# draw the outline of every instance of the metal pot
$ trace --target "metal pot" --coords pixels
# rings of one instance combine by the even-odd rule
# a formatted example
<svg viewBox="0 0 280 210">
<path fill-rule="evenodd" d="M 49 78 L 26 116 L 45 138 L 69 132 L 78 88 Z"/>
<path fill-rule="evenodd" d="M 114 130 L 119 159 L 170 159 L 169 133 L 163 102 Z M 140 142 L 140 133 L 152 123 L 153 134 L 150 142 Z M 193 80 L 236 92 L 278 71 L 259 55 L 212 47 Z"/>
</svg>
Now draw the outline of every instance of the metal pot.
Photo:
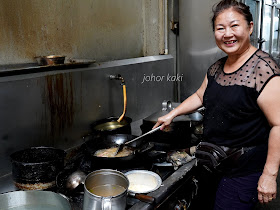
<svg viewBox="0 0 280 210">
<path fill-rule="evenodd" d="M 149 141 L 153 141 L 168 144 L 170 144 L 173 149 L 175 149 L 184 148 L 188 146 L 188 140 L 190 140 L 191 136 L 191 120 L 188 115 L 181 115 L 173 119 L 172 123 L 163 130 L 165 132 L 160 132 L 149 135 Z M 158 119 L 158 118 L 167 114 L 171 111 L 177 106 L 180 104 L 168 101 L 163 101 L 162 104 L 162 108 L 160 111 L 156 112 L 149 116 L 144 119 L 143 120 L 143 124 L 140 126 L 143 133 L 147 132 L 149 130 L 154 126 Z"/>
<path fill-rule="evenodd" d="M 189 117 L 191 118 L 191 125 L 193 132 L 193 133 L 198 139 L 202 139 L 203 135 L 203 118 L 205 109 L 204 107 L 200 109 L 195 112 L 194 112 L 190 114 L 189 113 Z"/>
<path fill-rule="evenodd" d="M 103 135 L 122 134 L 131 134 L 131 125 L 132 119 L 128 117 L 124 117 L 120 122 L 116 121 L 118 120 L 118 117 L 110 117 L 108 118 L 107 118 L 96 121 L 90 125 L 91 129 L 93 133 L 94 134 L 99 136 Z"/>
<path fill-rule="evenodd" d="M 109 169 L 101 169 L 103 170 L 98 170 L 91 173 L 86 177 L 84 187 L 84 197 L 83 210 L 121 210 L 125 210 L 126 207 L 127 191 L 129 184 L 127 177 L 122 173 L 118 171 Z"/>
<path fill-rule="evenodd" d="M 178 149 L 188 147 L 190 143 L 192 131 L 191 128 L 191 121 L 182 121 L 178 120 L 180 121 L 173 121 L 168 127 L 167 125 L 163 131 L 164 132 L 156 132 L 145 137 L 146 140 L 149 141 L 153 142 L 157 142 L 170 145 L 170 149 Z M 145 133 L 152 129 L 155 124 L 158 120 L 150 120 L 149 118 L 145 118 L 144 120 L 143 118 L 143 124 L 140 126 L 142 133 Z M 161 115 L 162 116 L 165 114 Z"/>
<path fill-rule="evenodd" d="M 67 210 L 71 210 L 71 206 L 68 200 L 64 197 L 59 194 L 49 191 L 13 191 L 15 192 L 10 192 L 2 194 L 0 194 L 0 202 L 1 204 L 0 209 L 9 209 L 18 210 L 27 209 L 31 210 L 46 209 L 54 209 Z"/>
<path fill-rule="evenodd" d="M 39 190 L 51 188 L 55 186 L 57 182 L 55 182 L 58 172 L 62 170 L 64 166 L 64 158 L 67 153 L 63 150 L 59 149 L 50 147 L 34 147 L 26 149 L 14 153 L 10 156 L 12 164 L 12 174 L 15 184 L 19 189 L 28 190 Z"/>
<path fill-rule="evenodd" d="M 67 56 L 57 55 L 51 55 L 47 56 L 36 56 L 35 58 L 37 61 L 38 65 L 42 66 L 51 65 L 55 65 L 64 64 L 65 58 Z"/>
<path fill-rule="evenodd" d="M 204 111 L 202 108 L 190 114 L 178 116 L 173 119 L 172 123 L 163 130 L 164 132 L 155 133 L 148 136 L 150 142 L 151 141 L 163 143 L 168 144 L 174 149 L 180 149 L 192 146 L 193 142 L 192 141 L 192 134 L 196 132 L 197 130 L 197 135 L 200 135 L 201 128 L 200 125 L 202 124 L 203 116 L 202 112 Z M 162 109 L 143 119 L 143 124 L 140 126 L 143 133 L 147 132 L 154 126 L 158 119 L 158 118 L 167 114 L 175 108 L 181 104 L 168 101 L 162 101 Z"/>
</svg>

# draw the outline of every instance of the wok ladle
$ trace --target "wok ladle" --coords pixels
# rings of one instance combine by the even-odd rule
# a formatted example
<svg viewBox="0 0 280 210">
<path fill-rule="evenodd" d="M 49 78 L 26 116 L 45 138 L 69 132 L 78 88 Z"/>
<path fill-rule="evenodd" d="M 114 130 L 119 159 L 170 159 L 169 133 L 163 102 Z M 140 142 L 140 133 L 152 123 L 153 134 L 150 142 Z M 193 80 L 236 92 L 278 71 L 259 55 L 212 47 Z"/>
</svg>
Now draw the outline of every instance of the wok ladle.
<svg viewBox="0 0 280 210">
<path fill-rule="evenodd" d="M 84 184 L 85 178 L 86 178 L 86 174 L 83 172 L 79 170 L 78 170 L 74 172 L 67 178 L 66 187 L 68 189 L 73 190 L 79 186 L 80 184 Z"/>
<path fill-rule="evenodd" d="M 118 146 L 117 150 L 114 155 L 115 156 L 122 150 L 124 146 L 129 144 L 137 140 L 138 140 L 143 137 L 149 134 L 151 134 L 155 132 L 160 129 L 161 126 L 158 126 L 158 127 L 147 132 L 138 137 L 135 138 L 129 141 L 123 143 L 119 145 Z"/>
</svg>

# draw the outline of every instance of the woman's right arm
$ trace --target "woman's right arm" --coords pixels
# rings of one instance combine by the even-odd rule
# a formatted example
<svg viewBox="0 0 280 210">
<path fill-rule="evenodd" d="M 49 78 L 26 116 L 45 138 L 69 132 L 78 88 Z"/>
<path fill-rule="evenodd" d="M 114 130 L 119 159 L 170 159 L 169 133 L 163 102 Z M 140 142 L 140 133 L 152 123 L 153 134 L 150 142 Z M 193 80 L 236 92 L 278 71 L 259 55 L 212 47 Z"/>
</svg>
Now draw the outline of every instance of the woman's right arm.
<svg viewBox="0 0 280 210">
<path fill-rule="evenodd" d="M 165 128 L 164 127 L 170 124 L 174 118 L 180 115 L 181 115 L 193 112 L 194 111 L 203 106 L 203 96 L 208 82 L 207 77 L 206 75 L 202 84 L 198 90 L 193 94 L 185 100 L 177 107 L 167 114 L 159 118 L 157 122 L 153 128 L 155 128 L 161 125 L 161 130 Z"/>
</svg>

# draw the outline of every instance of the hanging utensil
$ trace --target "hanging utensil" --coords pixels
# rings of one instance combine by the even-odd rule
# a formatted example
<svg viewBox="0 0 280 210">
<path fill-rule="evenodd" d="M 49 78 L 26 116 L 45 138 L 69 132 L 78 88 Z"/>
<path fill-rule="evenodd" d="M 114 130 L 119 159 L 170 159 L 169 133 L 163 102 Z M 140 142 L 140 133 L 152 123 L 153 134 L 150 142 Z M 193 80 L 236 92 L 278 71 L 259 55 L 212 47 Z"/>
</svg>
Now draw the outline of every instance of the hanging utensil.
<svg viewBox="0 0 280 210">
<path fill-rule="evenodd" d="M 140 140 L 139 139 L 144 137 L 145 136 L 149 134 L 151 134 L 160 129 L 161 126 L 158 126 L 157 128 L 150 130 L 150 131 L 143 134 L 142 135 L 131 140 L 123 143 L 119 145 L 117 150 L 115 154 L 113 155 L 115 156 L 122 150 L 124 146 L 136 141 L 136 140 Z"/>
</svg>

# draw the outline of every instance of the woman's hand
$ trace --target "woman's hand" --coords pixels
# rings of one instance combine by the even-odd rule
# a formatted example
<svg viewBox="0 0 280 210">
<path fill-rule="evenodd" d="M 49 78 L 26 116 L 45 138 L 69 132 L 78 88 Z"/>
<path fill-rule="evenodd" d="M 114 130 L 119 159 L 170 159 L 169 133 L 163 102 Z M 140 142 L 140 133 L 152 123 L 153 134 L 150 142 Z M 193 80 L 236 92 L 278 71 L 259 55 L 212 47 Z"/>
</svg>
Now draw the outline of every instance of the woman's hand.
<svg viewBox="0 0 280 210">
<path fill-rule="evenodd" d="M 171 123 L 174 118 L 183 114 L 191 113 L 201 107 L 202 107 L 203 103 L 203 97 L 205 90 L 207 86 L 208 81 L 207 79 L 207 75 L 206 75 L 203 82 L 201 86 L 196 92 L 186 99 L 177 107 L 167 114 L 159 118 L 158 119 L 157 123 L 154 125 L 153 129 L 159 126 L 161 126 L 160 130 L 162 130 Z"/>
<path fill-rule="evenodd" d="M 159 118 L 158 119 L 157 123 L 153 126 L 153 129 L 159 126 L 161 126 L 160 130 L 162 130 L 171 123 L 175 116 L 172 113 L 172 112 L 169 113 Z"/>
<path fill-rule="evenodd" d="M 271 201 L 276 198 L 277 188 L 277 184 L 276 180 L 277 176 L 266 174 L 263 173 L 260 178 L 258 184 L 258 189 L 257 187 L 258 193 L 258 199 L 260 202 L 261 203 L 267 203 Z"/>
</svg>

